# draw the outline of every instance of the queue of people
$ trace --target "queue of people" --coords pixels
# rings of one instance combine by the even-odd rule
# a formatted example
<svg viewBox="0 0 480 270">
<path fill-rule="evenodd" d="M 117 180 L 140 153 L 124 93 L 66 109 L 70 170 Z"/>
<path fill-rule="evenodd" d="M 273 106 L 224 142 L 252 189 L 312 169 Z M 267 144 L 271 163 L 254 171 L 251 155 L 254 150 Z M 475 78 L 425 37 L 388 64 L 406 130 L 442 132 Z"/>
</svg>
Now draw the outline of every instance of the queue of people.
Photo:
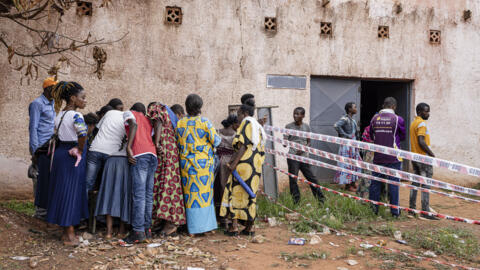
<svg viewBox="0 0 480 270">
<path fill-rule="evenodd" d="M 129 110 L 125 111 L 123 102 L 117 98 L 113 99 L 96 113 L 82 114 L 77 110 L 85 108 L 87 100 L 86 92 L 81 85 L 75 82 L 57 81 L 48 77 L 43 83 L 44 93 L 29 106 L 30 124 L 30 151 L 32 155 L 32 174 L 36 176 L 35 195 L 36 216 L 63 228 L 62 240 L 65 245 L 78 245 L 79 241 L 74 228 L 89 216 L 88 200 L 95 198 L 94 217 L 104 220 L 106 225 L 105 239 L 111 239 L 114 235 L 114 225 L 118 224 L 117 237 L 129 244 L 142 242 L 152 237 L 152 228 L 164 236 L 174 236 L 180 226 L 186 225 L 189 233 L 195 235 L 211 232 L 217 228 L 217 218 L 226 227 L 226 235 L 238 235 L 238 219 L 246 222 L 243 234 L 253 235 L 256 215 L 256 198 L 251 198 L 232 176 L 232 172 L 236 172 L 254 193 L 258 191 L 264 157 L 265 133 L 261 124 L 254 118 L 255 106 L 253 95 L 247 94 L 242 97 L 242 105 L 235 116 L 231 115 L 223 122 L 224 128 L 218 133 L 211 122 L 202 115 L 203 99 L 194 93 L 187 97 L 185 103 L 186 115 L 182 106 L 177 104 L 170 107 L 159 102 L 152 102 L 146 107 L 141 103 L 134 103 Z"/>
<path fill-rule="evenodd" d="M 77 110 L 85 108 L 87 97 L 84 88 L 76 82 L 58 81 L 48 77 L 43 84 L 44 93 L 29 105 L 30 151 L 32 155 L 32 165 L 28 172 L 34 179 L 36 216 L 63 228 L 62 241 L 67 245 L 77 245 L 79 241 L 73 228 L 89 216 L 88 201 L 96 198 L 94 217 L 104 219 L 106 226 L 106 240 L 114 237 L 114 225 L 118 224 L 117 237 L 127 244 L 142 242 L 152 237 L 152 228 L 163 236 L 175 235 L 179 227 L 185 225 L 191 235 L 208 233 L 216 229 L 220 222 L 228 236 L 246 235 L 253 236 L 256 213 L 256 196 L 259 186 L 265 154 L 265 119 L 256 120 L 255 115 L 255 100 L 252 94 L 244 94 L 241 99 L 242 104 L 235 115 L 230 115 L 222 122 L 223 128 L 217 131 L 209 120 L 202 115 L 203 99 L 194 93 L 187 96 L 185 103 L 186 115 L 182 105 L 168 106 L 159 102 L 152 102 L 147 106 L 137 102 L 124 112 L 124 103 L 116 97 L 97 112 L 83 115 Z M 383 108 L 373 118 L 362 134 L 362 141 L 398 148 L 406 136 L 404 119 L 395 114 L 396 101 L 392 96 L 384 100 Z M 337 172 L 334 181 L 351 191 L 378 202 L 386 192 L 391 204 L 399 205 L 399 186 L 365 179 L 343 172 Z M 429 133 L 425 120 L 429 119 L 430 109 L 429 104 L 421 103 L 416 107 L 417 115 L 410 128 L 410 139 L 413 152 L 432 156 Z M 345 114 L 333 125 L 341 138 L 360 139 L 360 129 L 353 116 L 357 113 L 356 103 L 349 102 L 345 106 Z M 403 162 L 396 157 L 372 152 L 363 152 L 364 161 L 400 170 Z M 308 164 L 287 159 L 289 173 L 297 176 L 300 170 L 310 182 L 319 183 Z M 311 128 L 304 122 L 305 108 L 298 107 L 293 110 L 293 121 L 285 128 L 309 132 Z M 362 159 L 358 149 L 341 145 L 338 154 L 353 159 Z M 432 167 L 418 163 L 413 163 L 415 174 L 432 177 Z M 290 192 L 295 203 L 300 202 L 300 192 L 295 178 L 290 176 Z M 285 134 L 286 139 L 309 147 L 310 139 Z M 321 204 L 326 200 L 320 188 L 310 186 L 314 196 Z M 422 210 L 429 211 L 428 193 L 421 193 Z M 411 190 L 410 207 L 415 209 L 417 191 Z M 289 153 L 307 157 L 306 152 L 290 148 Z M 340 167 L 355 171 L 361 171 L 356 167 L 338 162 Z M 373 172 L 375 176 L 399 182 L 399 179 Z M 400 216 L 400 210 L 392 208 L 391 212 L 394 217 Z M 378 206 L 373 206 L 373 211 L 378 214 Z M 240 231 L 239 224 L 246 227 Z"/>
<path fill-rule="evenodd" d="M 383 103 L 382 109 L 373 116 L 369 124 L 364 130 L 361 137 L 362 141 L 395 148 L 400 148 L 400 143 L 406 139 L 405 119 L 395 113 L 397 102 L 394 97 L 386 97 Z M 362 197 L 367 197 L 372 201 L 388 200 L 393 205 L 399 205 L 399 186 L 361 178 L 351 174 L 341 172 L 337 172 L 335 179 L 336 183 L 345 185 L 345 189 L 356 193 Z M 435 157 L 430 147 L 430 137 L 426 122 L 430 115 L 430 106 L 422 102 L 416 106 L 416 117 L 409 127 L 411 152 Z M 353 116 L 357 113 L 356 103 L 350 102 L 345 105 L 345 114 L 334 125 L 340 138 L 359 139 L 359 128 Z M 402 159 L 398 157 L 364 150 L 363 161 L 398 170 L 402 169 Z M 433 174 L 433 166 L 411 161 L 414 173 L 422 176 L 431 178 Z M 353 159 L 361 160 L 359 150 L 349 146 L 340 146 L 339 155 Z M 422 191 L 421 201 L 422 211 L 431 211 L 429 205 L 429 193 Z M 365 174 L 370 174 L 377 177 L 399 182 L 398 178 L 367 170 L 363 170 Z M 409 208 L 416 209 L 417 190 L 410 190 Z M 362 171 L 358 168 L 339 162 L 337 166 L 354 171 Z M 392 217 L 397 217 L 401 214 L 399 209 L 391 208 Z M 424 219 L 437 220 L 437 217 L 422 214 L 420 218 Z M 374 213 L 378 214 L 378 205 L 372 205 Z M 413 182 L 412 185 L 431 188 L 427 185 L 423 185 Z M 409 212 L 409 217 L 416 217 L 415 213 Z"/>
</svg>

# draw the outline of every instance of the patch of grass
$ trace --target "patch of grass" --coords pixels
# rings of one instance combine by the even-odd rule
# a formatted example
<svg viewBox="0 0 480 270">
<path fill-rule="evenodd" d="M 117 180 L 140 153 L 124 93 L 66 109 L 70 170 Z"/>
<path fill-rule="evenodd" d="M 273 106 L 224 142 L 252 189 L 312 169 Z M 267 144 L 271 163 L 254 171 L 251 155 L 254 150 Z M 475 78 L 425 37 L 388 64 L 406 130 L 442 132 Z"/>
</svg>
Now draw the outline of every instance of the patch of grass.
<svg viewBox="0 0 480 270">
<path fill-rule="evenodd" d="M 435 268 L 433 269 L 440 270 L 448 270 L 452 269 L 451 267 L 444 265 L 433 263 L 429 264 L 433 267 Z"/>
<path fill-rule="evenodd" d="M 394 232 L 398 230 L 397 228 L 392 221 L 390 221 L 384 224 L 374 224 L 365 222 L 361 222 L 357 223 L 355 227 L 353 227 L 353 231 L 358 234 L 362 235 L 371 236 L 375 235 L 377 236 L 379 235 L 384 236 L 393 237 L 394 233 Z"/>
<path fill-rule="evenodd" d="M 293 253 L 281 252 L 280 257 L 281 258 L 285 260 L 287 262 L 291 262 L 297 259 L 306 260 L 310 260 L 327 259 L 329 255 L 328 252 L 322 251 L 310 251 L 312 252 L 308 252 L 301 254 Z"/>
<path fill-rule="evenodd" d="M 279 194 L 277 201 L 281 204 L 293 210 L 298 212 L 315 221 L 328 226 L 334 229 L 346 229 L 345 223 L 378 221 L 379 216 L 381 220 L 393 220 L 388 209 L 381 207 L 378 216 L 374 214 L 369 204 L 365 204 L 355 200 L 330 193 L 324 192 L 326 198 L 324 203 L 320 204 L 313 196 L 310 191 L 305 190 L 302 194 L 302 199 L 298 204 L 294 204 L 293 200 L 287 189 Z M 258 215 L 263 216 L 283 218 L 288 211 L 273 203 L 263 196 L 259 196 L 257 201 L 258 207 Z M 316 225 L 309 221 L 307 221 L 300 217 L 300 220 L 295 222 L 294 228 L 298 232 L 308 232 L 314 230 L 321 230 L 320 226 Z M 330 188 L 330 185 L 325 185 Z"/>
<path fill-rule="evenodd" d="M 348 249 L 347 247 L 346 254 L 347 255 L 357 255 L 358 250 L 359 252 L 359 248 L 357 248 L 357 247 L 352 245 L 352 247 L 351 245 Z"/>
<path fill-rule="evenodd" d="M 6 201 L 0 202 L 0 206 L 6 208 L 31 216 L 35 213 L 35 207 L 32 201 L 25 201 L 9 200 L 11 201 Z"/>
<path fill-rule="evenodd" d="M 433 251 L 439 255 L 443 254 L 447 255 L 456 256 L 454 257 L 473 261 L 480 253 L 480 246 L 476 236 L 470 231 L 465 229 L 449 227 L 444 227 L 442 228 L 435 228 L 431 229 L 419 228 L 413 231 L 409 231 L 405 233 L 405 238 L 413 247 L 426 249 Z"/>
</svg>

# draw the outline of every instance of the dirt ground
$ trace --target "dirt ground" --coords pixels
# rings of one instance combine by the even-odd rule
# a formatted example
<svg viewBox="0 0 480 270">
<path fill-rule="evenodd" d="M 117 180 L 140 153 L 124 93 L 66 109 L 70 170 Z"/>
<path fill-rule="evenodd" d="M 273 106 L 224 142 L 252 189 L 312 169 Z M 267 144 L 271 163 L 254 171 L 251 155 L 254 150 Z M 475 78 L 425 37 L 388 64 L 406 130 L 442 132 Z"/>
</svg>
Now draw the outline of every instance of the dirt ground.
<svg viewBox="0 0 480 270">
<path fill-rule="evenodd" d="M 381 240 L 385 241 L 387 247 L 406 250 L 412 253 L 424 252 L 424 250 L 416 250 L 409 246 L 396 243 L 393 238 L 383 237 L 362 237 L 361 241 L 349 236 L 338 236 L 334 234 L 317 234 L 321 241 L 317 245 L 306 244 L 302 246 L 287 245 L 289 238 L 296 236 L 286 225 L 270 226 L 262 221 L 258 223 L 257 234 L 262 236 L 255 239 L 265 238 L 263 243 L 253 243 L 251 238 L 245 236 L 232 238 L 225 236 L 219 231 L 212 235 L 192 238 L 186 235 L 167 239 L 155 238 L 153 242 L 159 247 L 147 247 L 147 243 L 129 247 L 121 247 L 116 240 L 104 241 L 99 234 L 93 235 L 93 239 L 88 239 L 88 244 L 76 248 L 66 247 L 59 241 L 60 231 L 48 231 L 45 223 L 34 218 L 0 207 L 0 269 L 153 269 L 187 269 L 187 267 L 198 267 L 208 269 L 289 269 L 293 268 L 322 269 L 395 269 L 395 264 L 388 266 L 389 260 L 375 255 L 375 251 L 361 248 L 360 244 L 365 242 L 376 243 Z M 480 219 L 478 205 L 435 195 L 431 197 L 431 205 L 437 212 L 475 219 Z M 401 231 L 416 228 L 427 228 L 453 225 L 474 230 L 476 236 L 480 238 L 480 226 L 444 220 L 438 221 L 427 221 L 415 219 L 408 219 L 394 223 Z M 410 269 L 444 269 L 429 262 L 412 260 L 409 264 Z M 402 189 L 401 198 L 401 205 L 407 205 L 408 192 Z M 440 255 L 437 259 L 454 263 L 461 263 L 453 258 Z M 28 257 L 24 261 L 12 259 L 16 256 Z M 354 260 L 359 264 L 349 265 L 346 260 Z M 475 267 L 480 267 L 480 265 L 469 265 Z M 310 239 L 312 235 L 304 237 Z"/>
</svg>

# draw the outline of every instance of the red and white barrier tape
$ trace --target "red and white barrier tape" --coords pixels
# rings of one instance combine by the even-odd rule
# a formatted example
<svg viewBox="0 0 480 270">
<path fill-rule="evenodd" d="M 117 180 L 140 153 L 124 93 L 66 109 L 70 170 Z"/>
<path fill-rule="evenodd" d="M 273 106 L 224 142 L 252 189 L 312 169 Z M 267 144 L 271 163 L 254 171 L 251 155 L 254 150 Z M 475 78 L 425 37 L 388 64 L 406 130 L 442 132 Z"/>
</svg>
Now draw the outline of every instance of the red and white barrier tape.
<svg viewBox="0 0 480 270">
<path fill-rule="evenodd" d="M 413 174 L 406 172 L 385 167 L 349 158 L 303 145 L 293 142 L 268 135 L 267 136 L 267 140 L 275 141 L 284 145 L 287 145 L 295 149 L 300 150 L 325 158 L 352 165 L 359 168 L 365 169 L 379 173 L 403 179 L 422 184 L 430 185 L 439 188 L 455 191 L 459 191 L 459 186 L 443 182 L 429 178 Z M 479 200 L 463 197 L 458 195 L 445 193 L 440 191 L 432 190 L 411 185 L 404 184 L 399 182 L 391 181 L 365 174 L 363 173 L 361 177 L 409 188 L 410 189 L 421 190 L 421 191 L 464 200 L 469 202 L 480 203 Z"/>
<path fill-rule="evenodd" d="M 430 165 L 473 176 L 480 177 L 480 169 L 471 166 L 436 158 L 431 157 L 399 149 L 363 142 L 321 134 L 314 133 L 282 128 L 265 125 L 265 130 L 279 132 L 283 134 L 287 134 L 312 139 L 332 143 L 354 147 L 385 154 L 395 156 L 406 159 Z M 480 193 L 475 192 L 471 195 L 480 195 Z"/>
<path fill-rule="evenodd" d="M 314 183 L 312 183 L 307 180 L 294 175 L 287 172 L 277 167 L 273 167 L 271 164 L 264 163 L 283 173 L 292 177 L 294 177 L 308 184 L 326 191 L 339 195 L 357 200 L 362 201 L 395 209 L 404 210 L 418 214 L 433 216 L 444 219 L 456 221 L 463 222 L 470 224 L 480 225 L 480 221 L 460 217 L 456 217 L 447 215 L 409 208 L 376 201 L 371 200 L 333 190 Z M 348 173 L 354 174 L 358 173 L 348 170 L 332 165 L 308 158 L 285 153 L 267 148 L 266 147 L 265 152 L 273 155 L 277 154 L 286 158 L 317 166 L 325 167 L 330 169 L 344 171 Z"/>
<path fill-rule="evenodd" d="M 426 257 L 419 256 L 402 251 L 387 247 L 379 245 L 375 243 L 371 245 L 390 251 L 394 253 L 401 254 L 405 256 L 421 260 L 423 260 L 457 268 L 469 270 L 480 270 L 477 268 L 469 267 L 446 262 Z M 354 239 L 360 241 L 364 240 L 356 236 L 337 230 L 331 228 L 323 224 L 309 218 L 300 213 L 289 208 L 279 203 L 267 194 L 261 190 L 259 190 L 261 194 L 265 196 L 269 200 L 273 203 L 277 205 L 290 212 L 295 213 L 299 215 L 304 219 L 329 230 L 338 234 L 336 235 L 341 235 L 353 237 Z M 267 163 L 268 166 L 273 166 Z"/>
</svg>

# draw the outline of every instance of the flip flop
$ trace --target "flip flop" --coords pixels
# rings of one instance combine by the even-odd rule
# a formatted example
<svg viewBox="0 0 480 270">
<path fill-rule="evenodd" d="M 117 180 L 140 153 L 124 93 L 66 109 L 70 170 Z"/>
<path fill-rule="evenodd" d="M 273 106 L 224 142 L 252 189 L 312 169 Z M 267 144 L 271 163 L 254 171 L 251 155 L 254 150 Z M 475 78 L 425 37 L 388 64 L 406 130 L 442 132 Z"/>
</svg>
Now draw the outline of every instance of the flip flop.
<svg viewBox="0 0 480 270">
<path fill-rule="evenodd" d="M 232 231 L 234 232 L 230 231 L 225 231 L 224 234 L 228 236 L 238 236 L 239 234 L 239 232 L 237 231 Z"/>
<path fill-rule="evenodd" d="M 251 236 L 249 237 L 254 237 L 255 235 L 255 231 L 251 231 L 243 230 L 239 233 L 242 235 Z"/>
</svg>

